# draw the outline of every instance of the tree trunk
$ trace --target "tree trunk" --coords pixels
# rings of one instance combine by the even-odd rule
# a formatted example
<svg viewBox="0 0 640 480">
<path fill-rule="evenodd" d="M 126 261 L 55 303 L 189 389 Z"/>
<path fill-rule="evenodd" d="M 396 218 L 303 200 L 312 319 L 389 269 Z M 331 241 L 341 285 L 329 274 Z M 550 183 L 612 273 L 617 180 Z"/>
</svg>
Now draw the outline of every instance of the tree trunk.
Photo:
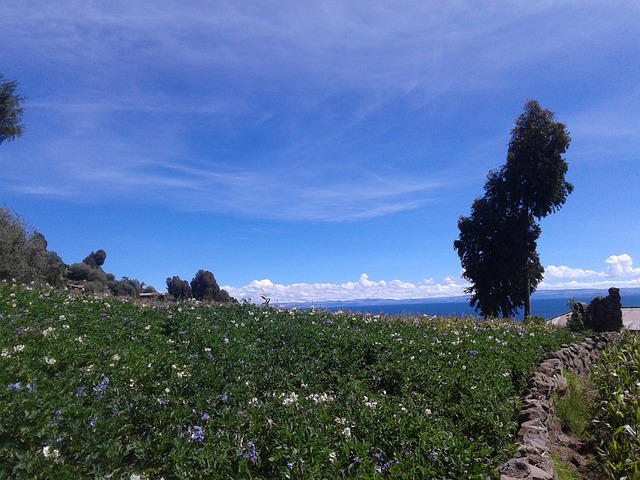
<svg viewBox="0 0 640 480">
<path fill-rule="evenodd" d="M 524 310 L 524 318 L 525 320 L 531 316 L 531 294 L 530 285 L 529 270 L 527 265 L 525 273 L 526 282 L 525 283 L 525 289 L 526 289 L 525 293 Z"/>
</svg>

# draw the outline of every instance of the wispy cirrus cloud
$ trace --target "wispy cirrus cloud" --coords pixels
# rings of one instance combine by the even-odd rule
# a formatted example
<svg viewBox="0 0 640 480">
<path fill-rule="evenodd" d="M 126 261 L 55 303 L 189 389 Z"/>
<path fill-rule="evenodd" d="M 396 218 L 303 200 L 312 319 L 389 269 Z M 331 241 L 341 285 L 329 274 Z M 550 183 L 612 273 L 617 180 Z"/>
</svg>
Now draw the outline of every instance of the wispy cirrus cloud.
<svg viewBox="0 0 640 480">
<path fill-rule="evenodd" d="M 462 103 L 469 93 L 502 92 L 520 83 L 516 73 L 554 55 L 568 55 L 585 45 L 599 46 L 634 28 L 635 7 L 602 13 L 596 2 L 584 10 L 544 1 L 506 7 L 500 2 L 404 2 L 392 5 L 378 0 L 364 4 L 333 1 L 281 2 L 276 6 L 247 1 L 191 2 L 186 6 L 175 1 L 102 3 L 71 0 L 62 5 L 38 1 L 38 8 L 18 2 L 3 11 L 0 28 L 11 41 L 12 51 L 43 76 L 27 84 L 30 106 L 40 114 L 28 127 L 35 143 L 15 148 L 19 160 L 0 174 L 15 194 L 48 196 L 48 192 L 66 192 L 66 199 L 163 203 L 171 208 L 193 206 L 245 216 L 318 221 L 353 221 L 417 209 L 447 194 L 452 166 L 470 165 L 464 154 L 438 153 L 428 147 L 439 142 L 437 129 L 425 128 L 404 144 L 402 122 L 423 122 L 427 127 L 441 121 L 444 105 Z M 562 28 L 543 21 L 552 11 Z M 389 146 L 379 140 L 389 135 L 401 139 Z M 89 190 L 84 186 L 90 178 L 97 180 Z M 24 166 L 34 175 L 25 179 Z M 168 203 L 166 189 L 173 191 Z"/>
</svg>

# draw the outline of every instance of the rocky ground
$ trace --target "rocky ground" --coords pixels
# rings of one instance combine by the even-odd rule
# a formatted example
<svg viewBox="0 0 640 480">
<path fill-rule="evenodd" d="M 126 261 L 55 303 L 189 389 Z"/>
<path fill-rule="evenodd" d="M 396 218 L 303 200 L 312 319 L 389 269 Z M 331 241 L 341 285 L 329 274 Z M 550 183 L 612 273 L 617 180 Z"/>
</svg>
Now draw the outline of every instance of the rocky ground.
<svg viewBox="0 0 640 480">
<path fill-rule="evenodd" d="M 570 433 L 560 432 L 555 443 L 552 447 L 552 452 L 566 464 L 570 468 L 575 469 L 582 478 L 588 480 L 606 480 L 606 477 L 598 464 L 597 441 L 585 441 Z"/>
</svg>

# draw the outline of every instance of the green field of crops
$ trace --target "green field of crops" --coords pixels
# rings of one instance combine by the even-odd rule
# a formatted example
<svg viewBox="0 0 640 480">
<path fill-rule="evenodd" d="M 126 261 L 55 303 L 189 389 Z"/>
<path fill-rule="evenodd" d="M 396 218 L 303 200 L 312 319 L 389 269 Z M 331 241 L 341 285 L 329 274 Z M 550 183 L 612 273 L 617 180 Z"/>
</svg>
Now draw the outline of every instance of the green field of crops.
<svg viewBox="0 0 640 480">
<path fill-rule="evenodd" d="M 546 326 L 464 319 L 402 318 L 307 310 L 277 310 L 248 305 L 215 308 L 188 304 L 139 306 L 112 298 L 73 297 L 65 293 L 31 289 L 4 283 L 0 287 L 0 478 L 125 478 L 240 478 L 397 478 L 478 479 L 495 477 L 494 469 L 512 453 L 517 402 L 529 374 L 544 354 L 574 340 L 567 330 Z"/>
<path fill-rule="evenodd" d="M 636 480 L 640 478 L 640 337 L 637 332 L 623 332 L 621 340 L 617 345 L 613 345 L 604 352 L 602 361 L 595 370 L 594 377 L 599 390 L 600 400 L 596 425 L 603 440 L 601 447 L 601 462 L 608 478 Z"/>
</svg>

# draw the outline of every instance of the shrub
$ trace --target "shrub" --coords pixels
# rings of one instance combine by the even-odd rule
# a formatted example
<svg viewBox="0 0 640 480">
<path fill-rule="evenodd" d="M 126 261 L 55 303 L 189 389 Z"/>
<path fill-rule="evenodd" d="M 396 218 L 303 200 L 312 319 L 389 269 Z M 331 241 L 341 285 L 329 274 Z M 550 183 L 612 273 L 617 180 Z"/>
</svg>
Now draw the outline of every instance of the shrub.
<svg viewBox="0 0 640 480">
<path fill-rule="evenodd" d="M 27 224 L 16 214 L 11 210 L 0 208 L 0 279 L 14 279 L 20 283 L 28 283 L 32 281 L 47 281 L 51 279 L 54 283 L 58 283 L 59 264 L 55 260 L 58 256 L 50 257 L 47 251 L 47 243 L 45 237 Z"/>
<path fill-rule="evenodd" d="M 85 281 L 101 283 L 101 284 L 106 285 L 107 281 L 107 276 L 101 268 L 97 267 L 92 267 L 86 263 L 74 263 L 69 267 L 68 278 L 75 281 Z"/>
</svg>

